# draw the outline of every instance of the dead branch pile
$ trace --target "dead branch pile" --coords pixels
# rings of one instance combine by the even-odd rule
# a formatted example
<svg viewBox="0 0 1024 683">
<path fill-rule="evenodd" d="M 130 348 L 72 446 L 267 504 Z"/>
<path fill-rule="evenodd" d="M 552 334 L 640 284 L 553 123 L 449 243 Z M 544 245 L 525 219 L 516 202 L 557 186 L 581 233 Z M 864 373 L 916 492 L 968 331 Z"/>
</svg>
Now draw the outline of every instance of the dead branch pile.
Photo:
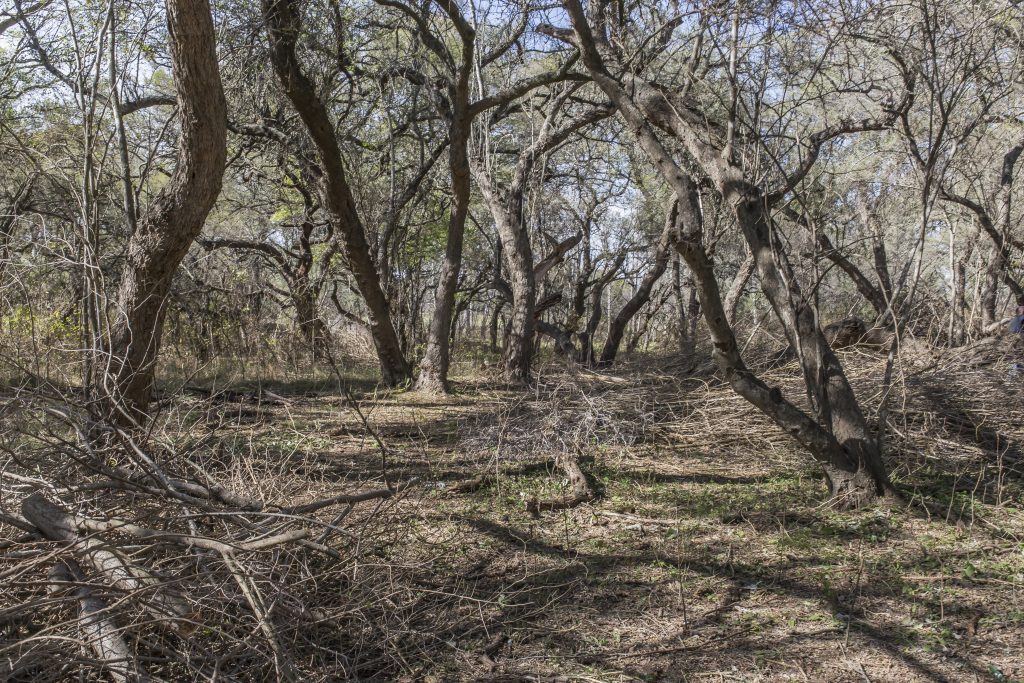
<svg viewBox="0 0 1024 683">
<path fill-rule="evenodd" d="M 564 473 L 568 494 L 545 500 L 533 498 L 527 501 L 527 510 L 534 514 L 571 507 L 594 499 L 598 494 L 580 466 L 580 458 L 593 459 L 597 454 L 631 446 L 643 439 L 647 423 L 645 417 L 648 407 L 641 401 L 630 404 L 618 396 L 622 386 L 612 378 L 590 383 L 580 375 L 556 375 L 537 385 L 533 391 L 504 406 L 485 423 L 475 423 L 461 430 L 458 444 L 460 449 L 486 462 L 485 471 L 476 477 L 455 486 L 455 492 L 469 492 L 494 481 L 501 470 L 516 465 L 529 467 L 548 462 Z"/>
<path fill-rule="evenodd" d="M 14 681 L 103 680 L 126 681 L 151 680 L 305 681 L 359 678 L 403 667 L 397 655 L 389 650 L 380 628 L 395 603 L 366 558 L 379 559 L 401 540 L 396 525 L 386 521 L 403 486 L 360 492 L 351 490 L 310 501 L 262 499 L 221 485 L 205 469 L 215 445 L 203 437 L 180 448 L 174 438 L 142 437 L 91 420 L 85 408 L 35 392 L 3 397 L 0 449 L 0 637 L 0 679 Z"/>
<path fill-rule="evenodd" d="M 607 378 L 595 377 L 591 382 L 584 376 L 561 374 L 547 377 L 528 392 L 503 405 L 495 415 L 463 425 L 458 436 L 458 449 L 469 454 L 490 455 L 490 464 L 502 465 L 549 458 L 561 453 L 591 454 L 598 449 L 611 450 L 630 446 L 642 440 L 649 425 L 650 407 L 629 383 L 612 377 Z"/>
<path fill-rule="evenodd" d="M 940 354 L 919 341 L 898 350 L 888 394 L 883 384 L 887 355 L 856 348 L 840 352 L 842 362 L 871 420 L 885 419 L 883 443 L 895 480 L 912 489 L 939 476 L 954 479 L 956 488 L 1003 500 L 1007 483 L 1024 475 L 1024 377 L 1013 365 L 1024 362 L 1024 349 L 1017 340 L 996 337 Z M 639 368 L 634 387 L 619 393 L 620 399 L 644 402 L 650 439 L 666 449 L 689 456 L 704 454 L 728 470 L 731 455 L 756 453 L 763 458 L 766 473 L 782 463 L 794 447 L 789 437 L 715 376 L 671 375 L 648 368 Z M 762 378 L 808 409 L 797 367 L 791 363 L 760 371 Z"/>
</svg>

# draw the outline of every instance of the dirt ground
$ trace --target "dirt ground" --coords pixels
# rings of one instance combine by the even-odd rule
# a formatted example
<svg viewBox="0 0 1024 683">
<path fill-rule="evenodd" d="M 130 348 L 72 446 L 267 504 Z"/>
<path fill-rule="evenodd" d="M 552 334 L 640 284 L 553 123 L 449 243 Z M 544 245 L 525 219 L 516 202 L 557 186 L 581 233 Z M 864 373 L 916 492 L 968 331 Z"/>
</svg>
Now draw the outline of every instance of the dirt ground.
<svg viewBox="0 0 1024 683">
<path fill-rule="evenodd" d="M 284 402 L 202 404 L 207 428 L 220 438 L 223 471 L 237 486 L 276 500 L 299 501 L 338 490 L 356 491 L 416 480 L 402 495 L 365 511 L 349 542 L 364 545 L 347 591 L 358 613 L 360 581 L 373 581 L 378 607 L 346 636 L 351 675 L 367 679 L 422 681 L 998 681 L 1024 681 L 1024 522 L 1021 475 L 1024 405 L 1020 383 L 1004 376 L 1000 366 L 953 372 L 941 364 L 898 372 L 889 409 L 888 463 L 906 501 L 855 512 L 830 510 L 820 476 L 807 456 L 709 373 L 652 360 L 606 374 L 552 369 L 528 395 L 481 376 L 463 376 L 453 397 L 439 400 L 407 392 L 380 394 L 354 384 L 348 399 L 333 386 L 268 385 Z M 530 514 L 529 502 L 569 496 L 567 482 L 555 462 L 569 453 L 578 458 L 598 497 L 573 508 Z M 846 355 L 858 392 L 873 415 L 880 405 L 881 359 Z M 777 378 L 792 396 L 799 390 L 784 367 Z"/>
</svg>

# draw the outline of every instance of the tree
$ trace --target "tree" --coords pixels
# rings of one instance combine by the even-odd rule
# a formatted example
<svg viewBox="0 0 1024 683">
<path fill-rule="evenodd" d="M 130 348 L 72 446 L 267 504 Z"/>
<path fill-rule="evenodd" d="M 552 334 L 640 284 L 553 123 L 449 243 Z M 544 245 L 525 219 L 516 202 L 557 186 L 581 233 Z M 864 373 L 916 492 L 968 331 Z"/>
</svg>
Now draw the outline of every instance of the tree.
<svg viewBox="0 0 1024 683">
<path fill-rule="evenodd" d="M 609 96 L 655 167 L 675 194 L 683 233 L 678 248 L 693 273 L 715 346 L 715 359 L 735 390 L 769 416 L 810 451 L 822 464 L 831 492 L 840 505 L 858 505 L 893 491 L 881 459 L 880 444 L 868 425 L 842 367 L 825 338 L 810 300 L 804 295 L 769 212 L 809 173 L 826 142 L 846 134 L 890 127 L 910 101 L 909 89 L 900 107 L 875 118 L 845 118 L 809 136 L 810 144 L 795 169 L 785 175 L 777 187 L 764 187 L 751 180 L 735 154 L 738 121 L 736 105 L 730 109 L 727 125 L 707 126 L 708 117 L 688 95 L 686 86 L 681 92 L 645 80 L 626 68 L 605 34 L 610 18 L 598 12 L 594 31 L 578 0 L 566 0 L 564 6 L 572 21 L 572 34 L 546 26 L 547 33 L 573 43 L 596 84 Z M 681 167 L 655 133 L 655 125 L 679 142 L 728 207 L 754 257 L 761 285 L 799 359 L 814 418 L 808 415 L 756 378 L 742 362 L 718 292 L 713 266 L 701 242 L 701 213 L 697 182 Z M 734 101 L 739 88 L 732 65 Z M 737 49 L 733 30 L 733 56 Z"/>
<path fill-rule="evenodd" d="M 511 307 L 510 333 L 503 360 L 505 376 L 515 382 L 528 382 L 533 357 L 538 274 L 534 269 L 542 265 L 544 274 L 564 256 L 564 250 L 580 241 L 582 235 L 577 236 L 560 252 L 555 248 L 555 260 L 549 263 L 545 260 L 535 267 L 532 247 L 525 218 L 524 200 L 535 164 L 580 129 L 606 118 L 612 113 L 608 107 L 591 108 L 556 128 L 556 122 L 566 103 L 579 86 L 575 85 L 566 89 L 552 101 L 535 141 L 519 153 L 509 183 L 504 187 L 494 177 L 494 170 L 486 165 L 483 159 L 474 158 L 471 162 L 474 176 L 495 222 L 509 276 Z"/>
<path fill-rule="evenodd" d="M 226 105 L 219 73 L 212 19 L 208 0 L 168 0 L 166 8 L 180 129 L 176 166 L 169 182 L 148 207 L 129 242 L 117 297 L 115 317 L 111 333 L 106 390 L 116 407 L 119 420 L 138 421 L 148 410 L 166 310 L 165 304 L 175 271 L 198 234 L 220 191 L 226 159 Z"/>
<path fill-rule="evenodd" d="M 301 22 L 292 0 L 263 0 L 264 20 L 270 40 L 270 56 L 281 87 L 301 118 L 317 150 L 320 164 L 323 201 L 342 243 L 344 253 L 369 314 L 369 327 L 377 353 L 384 383 L 391 387 L 412 380 L 411 368 L 402 351 L 392 319 L 391 313 L 346 174 L 340 148 L 326 107 L 317 94 L 315 85 L 305 74 L 300 65 L 296 48 Z"/>
</svg>

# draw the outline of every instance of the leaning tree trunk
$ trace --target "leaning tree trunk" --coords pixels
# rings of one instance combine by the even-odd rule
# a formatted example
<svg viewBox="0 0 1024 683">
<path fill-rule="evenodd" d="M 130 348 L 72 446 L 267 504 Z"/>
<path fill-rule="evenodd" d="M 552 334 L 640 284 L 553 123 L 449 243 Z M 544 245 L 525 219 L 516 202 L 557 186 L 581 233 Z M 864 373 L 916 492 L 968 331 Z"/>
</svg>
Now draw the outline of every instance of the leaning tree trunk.
<svg viewBox="0 0 1024 683">
<path fill-rule="evenodd" d="M 316 94 L 314 84 L 301 69 L 296 51 L 300 27 L 300 21 L 292 0 L 263 0 L 263 13 L 271 44 L 271 59 L 282 89 L 300 116 L 318 151 L 323 173 L 322 191 L 325 205 L 340 235 L 345 255 L 369 314 L 369 327 L 378 357 L 384 383 L 392 387 L 412 379 L 411 369 L 403 353 L 391 316 L 390 310 L 345 173 L 339 145 L 326 107 Z"/>
<path fill-rule="evenodd" d="M 117 300 L 117 313 L 111 332 L 109 365 L 106 392 L 118 408 L 115 418 L 122 422 L 134 422 L 146 417 L 166 310 L 165 305 L 175 271 L 200 231 L 220 191 L 226 159 L 226 106 L 218 68 L 213 24 L 208 0 L 167 0 L 166 10 L 181 132 L 178 146 L 177 165 L 168 185 L 158 194 L 130 239 Z"/>
<path fill-rule="evenodd" d="M 626 327 L 639 310 L 649 301 L 653 287 L 668 268 L 670 250 L 674 241 L 674 212 L 670 211 L 655 251 L 653 265 L 645 275 L 636 291 L 610 323 L 608 334 L 598 364 L 605 367 L 613 364 L 625 332 Z"/>
<path fill-rule="evenodd" d="M 680 224 L 686 228 L 676 247 L 690 267 L 713 342 L 715 360 L 736 392 L 758 407 L 821 462 L 837 505 L 859 506 L 893 490 L 883 466 L 878 441 L 868 427 L 840 363 L 825 340 L 813 310 L 803 303 L 795 276 L 772 228 L 766 197 L 744 177 L 728 156 L 702 140 L 698 131 L 679 115 L 687 105 L 669 100 L 671 95 L 617 68 L 628 79 L 628 87 L 610 75 L 579 0 L 566 0 L 564 5 L 574 25 L 571 40 L 580 50 L 582 59 L 596 84 L 611 98 L 644 152 L 679 200 Z M 799 349 L 805 384 L 815 413 L 813 418 L 785 399 L 777 388 L 770 388 L 744 366 L 723 307 L 712 263 L 703 246 L 698 191 L 694 182 L 678 165 L 652 129 L 652 121 L 678 139 L 711 176 L 726 204 L 732 206 L 739 226 L 755 260 L 761 285 L 793 346 Z M 615 60 L 614 51 L 601 36 L 601 48 Z M 545 31 L 562 38 L 566 33 L 544 27 Z"/>
</svg>

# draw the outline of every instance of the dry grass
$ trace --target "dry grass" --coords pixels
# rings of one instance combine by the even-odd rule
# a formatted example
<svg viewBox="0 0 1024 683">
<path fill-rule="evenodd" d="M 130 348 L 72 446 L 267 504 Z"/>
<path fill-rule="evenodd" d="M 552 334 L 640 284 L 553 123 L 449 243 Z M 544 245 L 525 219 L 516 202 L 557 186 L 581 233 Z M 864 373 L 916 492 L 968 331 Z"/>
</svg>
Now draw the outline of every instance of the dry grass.
<svg viewBox="0 0 1024 683">
<path fill-rule="evenodd" d="M 208 473 L 237 492 L 284 506 L 418 478 L 419 483 L 401 497 L 358 506 L 340 521 L 341 508 L 326 508 L 302 519 L 296 526 L 339 522 L 327 542 L 342 558 L 331 560 L 295 547 L 258 554 L 246 560 L 268 602 L 300 600 L 316 614 L 310 623 L 273 609 L 268 616 L 288 657 L 306 680 L 541 681 L 1024 681 L 1024 521 L 1018 464 L 1024 396 L 998 364 L 973 369 L 948 360 L 920 366 L 907 360 L 896 375 L 887 445 L 893 476 L 911 500 L 907 507 L 838 513 L 827 508 L 818 472 L 786 438 L 707 372 L 686 373 L 663 361 L 627 366 L 610 375 L 554 370 L 543 372 L 537 388 L 525 395 L 482 377 L 464 377 L 457 396 L 439 401 L 408 393 L 359 393 L 364 420 L 337 392 L 288 393 L 284 402 L 177 400 L 165 416 L 168 434 L 179 444 L 191 440 Z M 139 556 L 180 581 L 209 614 L 210 634 L 199 633 L 187 647 L 141 623 L 140 613 L 126 606 L 122 619 L 134 615 L 131 643 L 164 678 L 204 680 L 210 673 L 202 653 L 215 646 L 223 655 L 221 675 L 238 680 L 275 680 L 273 652 L 254 615 L 216 562 L 209 573 L 184 571 L 180 553 L 139 550 Z M 56 544 L 23 539 L 5 548 L 3 615 L 26 615 L 17 606 L 33 605 L 31 623 L 3 620 L 3 658 L 32 656 L 51 668 L 77 651 L 59 638 L 73 635 L 68 601 L 45 598 L 45 567 L 64 551 Z M 536 516 L 526 512 L 526 500 L 570 494 L 551 462 L 569 450 L 577 454 L 600 497 L 589 504 Z M 868 409 L 877 410 L 883 357 L 849 354 L 843 358 Z M 455 484 L 489 471 L 496 477 L 470 493 L 454 493 Z M 792 368 L 778 368 L 772 378 L 796 396 Z M 63 671 L 97 672 L 84 655 Z M 138 513 L 124 497 L 113 504 L 112 514 Z M 193 659 L 161 653 L 160 648 L 184 648 Z M 3 512 L 17 510 L 16 497 L 3 499 Z M 8 539 L 23 535 L 5 525 Z"/>
</svg>

